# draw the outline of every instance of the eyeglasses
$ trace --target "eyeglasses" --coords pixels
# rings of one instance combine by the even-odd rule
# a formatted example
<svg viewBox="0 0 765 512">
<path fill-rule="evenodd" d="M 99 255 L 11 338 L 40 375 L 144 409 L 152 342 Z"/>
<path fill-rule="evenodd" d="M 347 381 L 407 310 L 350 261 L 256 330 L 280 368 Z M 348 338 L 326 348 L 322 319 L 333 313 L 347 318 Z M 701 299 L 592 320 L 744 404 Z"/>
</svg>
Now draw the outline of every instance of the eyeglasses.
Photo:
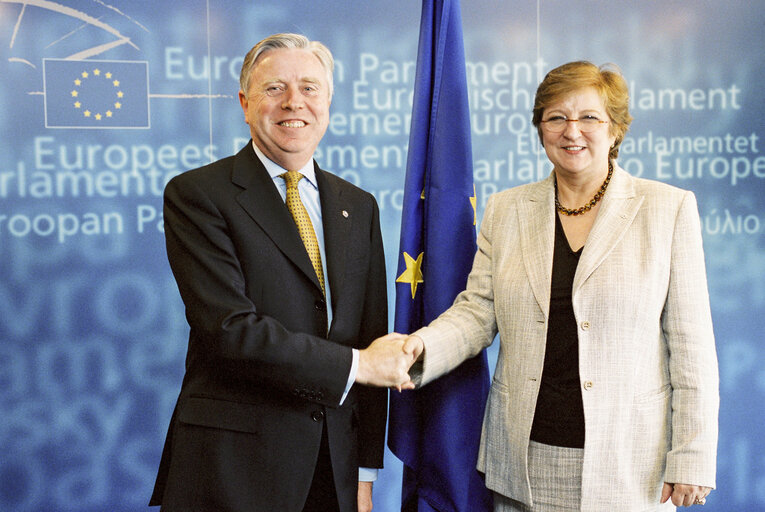
<svg viewBox="0 0 765 512">
<path fill-rule="evenodd" d="M 543 129 L 551 133 L 560 133 L 565 130 L 569 122 L 577 122 L 579 123 L 578 127 L 581 132 L 586 133 L 594 131 L 602 124 L 607 124 L 608 120 L 602 120 L 592 115 L 588 115 L 578 119 L 569 119 L 561 115 L 556 115 L 545 120 L 541 121 Z"/>
</svg>

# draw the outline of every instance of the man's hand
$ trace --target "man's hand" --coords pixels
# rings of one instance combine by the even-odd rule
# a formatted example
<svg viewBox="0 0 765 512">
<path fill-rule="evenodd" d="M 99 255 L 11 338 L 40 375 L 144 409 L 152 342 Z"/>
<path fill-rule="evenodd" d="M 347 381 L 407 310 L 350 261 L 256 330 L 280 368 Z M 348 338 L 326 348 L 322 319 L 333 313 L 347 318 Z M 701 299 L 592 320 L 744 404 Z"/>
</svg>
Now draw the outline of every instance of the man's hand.
<svg viewBox="0 0 765 512">
<path fill-rule="evenodd" d="M 382 387 L 399 387 L 403 386 L 406 390 L 414 387 L 408 374 L 408 370 L 414 362 L 413 354 L 403 352 L 404 341 L 408 336 L 397 333 L 391 333 L 387 335 L 377 339 L 365 349 L 359 351 L 359 364 L 355 381 L 361 384 Z"/>
<path fill-rule="evenodd" d="M 372 508 L 373 508 L 372 495 L 373 482 L 359 481 L 358 486 L 358 495 L 357 499 L 358 503 L 358 512 L 371 512 Z"/>
</svg>

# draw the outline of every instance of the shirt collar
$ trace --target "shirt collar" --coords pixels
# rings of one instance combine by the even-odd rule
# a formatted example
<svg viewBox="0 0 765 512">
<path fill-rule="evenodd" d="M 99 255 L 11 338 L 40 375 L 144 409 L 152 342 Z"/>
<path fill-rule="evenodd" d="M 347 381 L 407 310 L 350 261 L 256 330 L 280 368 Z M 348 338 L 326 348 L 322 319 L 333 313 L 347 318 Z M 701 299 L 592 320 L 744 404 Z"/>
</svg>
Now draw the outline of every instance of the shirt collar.
<svg viewBox="0 0 765 512">
<path fill-rule="evenodd" d="M 264 155 L 264 154 L 252 140 L 252 145 L 253 149 L 271 177 L 273 179 L 279 178 L 287 170 L 277 164 Z M 313 161 L 311 158 L 301 169 L 294 169 L 301 173 L 313 186 L 314 188 L 318 189 Z"/>
</svg>

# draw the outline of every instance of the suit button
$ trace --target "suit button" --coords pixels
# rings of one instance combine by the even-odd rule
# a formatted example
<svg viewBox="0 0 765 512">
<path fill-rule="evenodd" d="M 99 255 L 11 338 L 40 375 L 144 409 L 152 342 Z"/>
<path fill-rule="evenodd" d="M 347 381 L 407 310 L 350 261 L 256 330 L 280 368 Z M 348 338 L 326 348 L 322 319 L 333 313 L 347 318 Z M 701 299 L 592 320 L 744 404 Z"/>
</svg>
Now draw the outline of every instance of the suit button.
<svg viewBox="0 0 765 512">
<path fill-rule="evenodd" d="M 584 390 L 588 391 L 592 389 L 593 385 L 593 382 L 591 381 L 585 381 L 583 384 L 583 386 Z"/>
<path fill-rule="evenodd" d="M 315 309 L 318 311 L 322 311 L 326 310 L 326 305 L 324 300 L 317 300 L 315 303 Z"/>
<path fill-rule="evenodd" d="M 324 418 L 324 412 L 322 411 L 313 411 L 311 414 L 311 419 L 312 417 L 313 421 L 318 422 L 322 421 Z"/>
</svg>

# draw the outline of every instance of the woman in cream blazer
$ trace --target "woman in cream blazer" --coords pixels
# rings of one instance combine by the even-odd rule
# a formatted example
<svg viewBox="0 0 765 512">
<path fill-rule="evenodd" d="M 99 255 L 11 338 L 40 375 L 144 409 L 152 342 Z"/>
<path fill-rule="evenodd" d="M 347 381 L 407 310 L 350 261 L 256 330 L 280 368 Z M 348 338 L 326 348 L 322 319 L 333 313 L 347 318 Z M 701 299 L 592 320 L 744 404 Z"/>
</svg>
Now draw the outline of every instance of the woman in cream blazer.
<svg viewBox="0 0 765 512">
<path fill-rule="evenodd" d="M 487 347 L 499 332 L 499 354 L 484 419 L 478 466 L 495 497 L 495 510 L 579 510 L 589 512 L 665 510 L 680 505 L 702 504 L 715 483 L 718 399 L 718 373 L 707 287 L 699 216 L 694 194 L 668 185 L 630 176 L 614 160 L 631 118 L 627 112 L 626 84 L 619 74 L 578 61 L 550 71 L 536 94 L 535 121 L 554 169 L 547 179 L 500 192 L 489 199 L 478 239 L 478 249 L 467 286 L 447 312 L 409 338 L 406 348 L 422 358 L 410 373 L 418 387 L 437 378 Z M 569 482 L 577 491 L 535 481 L 551 468 L 530 457 L 530 438 L 548 349 L 555 340 L 548 340 L 557 213 L 572 252 L 581 247 L 571 289 L 578 369 L 585 438 Z M 562 205 L 578 206 L 591 196 L 590 206 L 571 211 Z M 610 90 L 623 88 L 622 99 Z M 544 502 L 544 492 L 554 498 Z"/>
</svg>

